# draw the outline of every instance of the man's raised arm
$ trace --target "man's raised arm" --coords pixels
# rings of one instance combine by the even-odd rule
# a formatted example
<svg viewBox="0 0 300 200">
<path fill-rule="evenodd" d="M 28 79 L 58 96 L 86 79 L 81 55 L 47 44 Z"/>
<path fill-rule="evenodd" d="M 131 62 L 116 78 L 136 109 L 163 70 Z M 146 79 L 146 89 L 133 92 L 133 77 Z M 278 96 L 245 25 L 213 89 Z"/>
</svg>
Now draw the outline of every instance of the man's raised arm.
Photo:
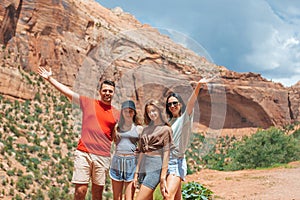
<svg viewBox="0 0 300 200">
<path fill-rule="evenodd" d="M 52 73 L 51 68 L 48 72 L 45 68 L 42 67 L 39 67 L 38 72 L 40 76 L 41 76 L 54 86 L 55 88 L 67 97 L 73 102 L 77 104 L 79 104 L 79 94 L 71 90 L 70 88 L 59 82 L 55 79 L 52 77 Z"/>
</svg>

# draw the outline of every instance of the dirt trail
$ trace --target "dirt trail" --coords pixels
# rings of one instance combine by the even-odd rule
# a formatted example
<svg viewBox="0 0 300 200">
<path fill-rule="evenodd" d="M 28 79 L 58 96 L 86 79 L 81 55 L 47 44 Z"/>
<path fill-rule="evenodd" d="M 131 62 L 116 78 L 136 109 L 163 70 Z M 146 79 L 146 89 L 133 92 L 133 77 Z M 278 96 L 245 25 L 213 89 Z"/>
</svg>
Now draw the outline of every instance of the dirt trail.
<svg viewBox="0 0 300 200">
<path fill-rule="evenodd" d="M 291 163 L 286 168 L 282 167 L 278 168 L 259 170 L 246 170 L 231 172 L 225 172 L 205 169 L 200 172 L 199 173 L 187 176 L 187 181 L 197 181 L 209 188 L 214 192 L 214 199 L 235 200 L 247 199 L 248 200 L 300 200 L 300 161 Z"/>
</svg>

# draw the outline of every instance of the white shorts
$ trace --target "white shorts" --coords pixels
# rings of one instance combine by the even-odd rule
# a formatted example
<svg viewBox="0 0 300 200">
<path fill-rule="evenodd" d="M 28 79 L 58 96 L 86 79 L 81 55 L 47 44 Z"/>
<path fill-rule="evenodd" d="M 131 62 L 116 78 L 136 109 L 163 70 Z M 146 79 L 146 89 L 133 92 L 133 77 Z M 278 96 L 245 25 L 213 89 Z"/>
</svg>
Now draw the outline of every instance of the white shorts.
<svg viewBox="0 0 300 200">
<path fill-rule="evenodd" d="M 106 176 L 108 172 L 110 163 L 110 157 L 106 157 L 88 153 L 81 151 L 77 150 L 75 151 L 74 166 L 73 175 L 72 179 L 72 183 L 79 184 L 88 184 L 92 179 L 92 183 L 93 183 L 97 185 L 104 186 L 105 184 Z"/>
</svg>

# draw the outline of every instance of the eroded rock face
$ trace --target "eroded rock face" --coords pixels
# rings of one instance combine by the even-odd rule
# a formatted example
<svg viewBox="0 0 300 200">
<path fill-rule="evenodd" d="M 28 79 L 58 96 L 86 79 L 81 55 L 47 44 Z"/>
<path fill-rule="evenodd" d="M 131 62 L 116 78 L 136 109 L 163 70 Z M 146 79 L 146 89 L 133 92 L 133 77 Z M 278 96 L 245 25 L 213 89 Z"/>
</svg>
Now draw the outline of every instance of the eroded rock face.
<svg viewBox="0 0 300 200">
<path fill-rule="evenodd" d="M 30 72 L 36 72 L 38 66 L 51 67 L 55 78 L 84 95 L 97 96 L 96 88 L 99 79 L 111 79 L 117 81 L 117 92 L 114 104 L 118 104 L 123 100 L 129 98 L 136 100 L 138 108 L 142 110 L 145 102 L 150 98 L 163 99 L 162 104 L 169 91 L 179 92 L 186 100 L 193 91 L 188 81 L 196 81 L 203 77 L 214 75 L 217 80 L 199 95 L 199 106 L 195 107 L 196 116 L 195 120 L 208 127 L 217 128 L 223 127 L 228 128 L 261 127 L 265 128 L 270 126 L 284 125 L 299 119 L 299 86 L 285 88 L 280 84 L 268 81 L 257 74 L 249 73 L 241 74 L 227 70 L 225 67 L 218 66 L 197 55 L 193 52 L 175 43 L 168 38 L 149 26 L 140 23 L 134 17 L 118 8 L 112 10 L 108 10 L 92 0 L 41 0 L 37 1 L 25 0 L 2 0 L 0 4 L 0 42 L 2 46 L 0 65 L 2 66 L 1 71 L 0 93 L 22 99 L 33 99 L 36 89 L 28 86 L 20 74 L 18 76 L 18 68 Z M 9 89 L 13 87 L 15 91 Z"/>
<path fill-rule="evenodd" d="M 16 32 L 17 25 L 22 7 L 22 0 L 21 0 L 16 8 L 14 2 L 11 2 L 10 4 L 5 7 L 5 9 L 2 22 L 1 24 L 0 33 L 0 40 L 2 44 L 6 45 L 9 41 L 11 39 L 15 36 Z"/>
<path fill-rule="evenodd" d="M 288 97 L 288 91 L 280 84 L 271 82 L 264 79 L 259 75 L 251 73 L 241 74 L 229 72 L 224 75 L 225 80 L 224 81 L 227 90 L 226 92 L 228 113 L 226 119 L 228 123 L 227 127 L 239 128 L 242 127 L 261 127 L 266 128 L 272 125 L 282 125 L 290 123 L 291 119 L 289 114 Z"/>
<path fill-rule="evenodd" d="M 26 77 L 21 74 L 18 70 L 11 68 L 0 68 L 0 93 L 16 99 L 24 100 L 25 99 L 33 99 L 37 91 L 35 89 L 26 79 Z"/>
<path fill-rule="evenodd" d="M 289 113 L 292 119 L 296 121 L 300 121 L 300 80 L 298 83 L 293 86 L 289 88 L 288 89 L 288 93 L 289 93 L 288 97 L 288 101 L 289 107 L 290 108 Z"/>
</svg>

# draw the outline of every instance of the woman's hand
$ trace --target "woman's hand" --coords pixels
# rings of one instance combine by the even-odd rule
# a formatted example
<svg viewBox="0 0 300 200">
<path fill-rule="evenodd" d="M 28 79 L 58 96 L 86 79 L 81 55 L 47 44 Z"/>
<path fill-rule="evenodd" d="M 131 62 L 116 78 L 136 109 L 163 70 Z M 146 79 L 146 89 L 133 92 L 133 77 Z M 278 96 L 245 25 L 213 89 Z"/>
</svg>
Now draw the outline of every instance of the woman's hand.
<svg viewBox="0 0 300 200">
<path fill-rule="evenodd" d="M 135 173 L 134 176 L 133 182 L 133 186 L 136 188 L 138 188 L 139 183 L 138 182 L 138 173 Z"/>
<path fill-rule="evenodd" d="M 162 196 L 164 197 L 168 196 L 168 192 L 169 194 L 167 187 L 166 179 L 164 178 L 165 179 L 161 179 L 160 182 L 160 188 Z"/>
<path fill-rule="evenodd" d="M 203 83 L 202 84 L 211 82 L 215 77 L 211 77 L 207 78 L 203 78 L 199 80 L 199 83 Z"/>
<path fill-rule="evenodd" d="M 50 76 L 52 76 L 52 72 L 51 67 L 49 71 L 48 71 L 43 67 L 39 67 L 38 70 L 39 75 L 48 80 L 49 80 Z"/>
</svg>

